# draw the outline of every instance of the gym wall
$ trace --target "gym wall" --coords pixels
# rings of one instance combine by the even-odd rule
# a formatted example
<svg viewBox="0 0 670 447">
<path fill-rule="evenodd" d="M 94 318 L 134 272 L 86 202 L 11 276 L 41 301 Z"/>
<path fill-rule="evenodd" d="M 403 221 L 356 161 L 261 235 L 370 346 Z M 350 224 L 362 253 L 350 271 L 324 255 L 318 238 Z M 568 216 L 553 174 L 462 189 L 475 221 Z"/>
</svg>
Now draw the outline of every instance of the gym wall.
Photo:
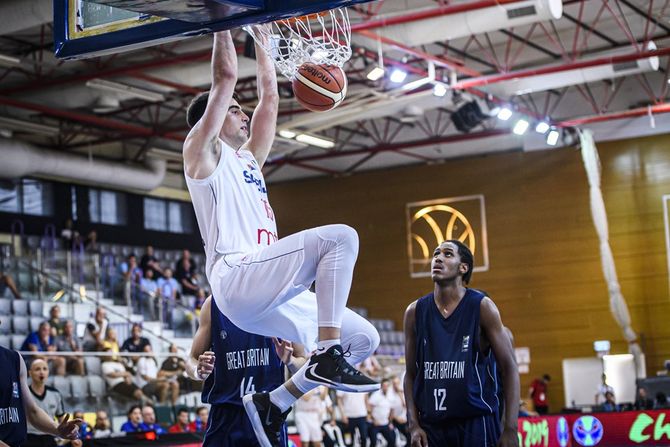
<svg viewBox="0 0 670 447">
<path fill-rule="evenodd" d="M 487 272 L 474 273 L 472 286 L 486 290 L 499 307 L 505 324 L 514 332 L 516 345 L 530 347 L 531 358 L 530 373 L 521 376 L 523 398 L 532 378 L 548 372 L 552 377 L 549 394 L 552 408 L 558 411 L 563 404 L 561 364 L 562 358 L 594 356 L 592 341 L 606 338 L 612 342 L 612 353 L 627 353 L 627 346 L 609 310 L 608 294 L 601 269 L 598 242 L 590 214 L 588 185 L 579 152 L 572 147 L 549 151 L 512 153 L 448 161 L 442 164 L 384 170 L 336 179 L 319 179 L 277 184 L 269 188 L 281 236 L 307 228 L 330 223 L 347 223 L 358 230 L 361 242 L 350 303 L 368 308 L 372 317 L 393 319 L 401 330 L 403 313 L 409 302 L 433 290 L 430 278 L 410 279 L 408 264 L 405 205 L 410 202 L 475 194 L 485 195 L 490 266 Z M 647 372 L 653 376 L 670 354 L 670 305 L 662 204 L 662 194 L 670 194 L 670 135 L 598 144 L 603 170 L 602 188 L 610 226 L 610 239 L 620 283 L 647 358 Z"/>
</svg>

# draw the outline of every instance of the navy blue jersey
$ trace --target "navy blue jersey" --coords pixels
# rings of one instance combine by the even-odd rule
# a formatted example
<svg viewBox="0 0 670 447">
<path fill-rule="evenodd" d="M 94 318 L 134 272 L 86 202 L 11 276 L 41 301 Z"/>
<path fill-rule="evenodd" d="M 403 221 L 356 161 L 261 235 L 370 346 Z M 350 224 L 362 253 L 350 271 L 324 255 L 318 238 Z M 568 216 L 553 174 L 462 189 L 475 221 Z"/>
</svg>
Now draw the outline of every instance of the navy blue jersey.
<svg viewBox="0 0 670 447">
<path fill-rule="evenodd" d="M 497 413 L 497 403 L 493 373 L 490 369 L 492 356 L 491 351 L 482 354 L 480 346 L 480 304 L 485 295 L 473 289 L 466 289 L 465 295 L 449 317 L 444 318 L 435 304 L 433 293 L 419 299 L 416 304 L 416 351 L 417 371 L 413 393 L 421 422 L 434 423 L 453 418 L 466 418 Z"/>
<path fill-rule="evenodd" d="M 12 447 L 17 447 L 21 445 L 25 442 L 27 435 L 27 424 L 24 410 L 22 393 L 20 381 L 20 357 L 18 353 L 0 346 L 0 365 L 2 365 L 3 372 L 0 376 L 0 440 Z"/>
<path fill-rule="evenodd" d="M 204 383 L 202 395 L 202 402 L 213 404 L 232 404 L 242 406 L 242 397 L 247 394 L 273 390 L 284 383 L 284 370 L 282 362 L 277 355 L 271 338 L 245 332 L 236 326 L 218 310 L 214 299 L 211 299 L 211 349 L 215 354 L 216 358 L 214 370 L 208 377 Z"/>
</svg>

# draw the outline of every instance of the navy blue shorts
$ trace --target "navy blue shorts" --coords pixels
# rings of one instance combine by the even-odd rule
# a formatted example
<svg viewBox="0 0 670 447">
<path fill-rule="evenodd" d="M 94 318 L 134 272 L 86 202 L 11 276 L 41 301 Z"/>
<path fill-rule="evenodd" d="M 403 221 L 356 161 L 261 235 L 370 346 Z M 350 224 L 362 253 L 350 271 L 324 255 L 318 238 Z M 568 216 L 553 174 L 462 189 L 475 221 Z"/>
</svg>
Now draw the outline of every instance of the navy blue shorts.
<svg viewBox="0 0 670 447">
<path fill-rule="evenodd" d="M 469 418 L 459 419 L 451 419 L 443 422 L 432 424 L 421 422 L 420 425 L 426 432 L 429 446 L 468 447 L 496 447 L 501 431 L 500 423 L 495 415 L 491 414 Z"/>
<path fill-rule="evenodd" d="M 203 447 L 260 447 L 251 424 L 245 411 L 243 406 L 228 404 L 215 404 L 211 406 L 209 414 L 208 427 L 203 442 Z M 284 426 L 282 437 L 282 446 L 287 446 L 288 439 L 286 426 Z"/>
</svg>

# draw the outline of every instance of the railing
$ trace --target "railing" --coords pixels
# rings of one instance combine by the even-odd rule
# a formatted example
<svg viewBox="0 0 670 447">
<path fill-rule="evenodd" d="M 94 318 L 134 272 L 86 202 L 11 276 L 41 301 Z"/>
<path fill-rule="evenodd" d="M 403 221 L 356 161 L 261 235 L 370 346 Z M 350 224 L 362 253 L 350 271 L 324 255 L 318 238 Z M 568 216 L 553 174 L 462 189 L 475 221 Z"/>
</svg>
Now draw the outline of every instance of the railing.
<svg viewBox="0 0 670 447">
<path fill-rule="evenodd" d="M 146 297 L 140 295 L 126 302 L 128 311 L 124 314 L 107 305 L 99 299 L 100 294 L 97 286 L 100 282 L 100 254 L 85 254 L 78 262 L 87 264 L 83 267 L 77 267 L 83 271 L 93 271 L 92 275 L 83 275 L 85 281 L 91 281 L 96 289 L 94 294 L 87 290 L 85 282 L 73 283 L 71 272 L 75 261 L 69 251 L 64 252 L 66 268 L 65 274 L 40 268 L 43 264 L 44 257 L 41 250 L 37 250 L 34 257 L 14 258 L 15 272 L 28 271 L 38 284 L 38 299 L 45 301 L 49 300 L 71 306 L 70 314 L 75 315 L 74 306 L 78 303 L 90 302 L 104 309 L 110 314 L 118 317 L 129 325 L 135 322 L 133 310 L 146 301 Z M 161 323 L 159 332 L 144 330 L 165 343 L 170 344 L 174 341 L 163 336 L 163 328 L 171 328 L 169 323 L 173 321 L 172 314 L 160 312 L 158 316 Z M 192 314 L 185 334 L 190 338 L 194 334 L 197 320 L 193 311 L 178 303 L 170 304 L 183 315 Z M 135 287 L 139 290 L 137 284 L 129 283 L 126 287 Z M 159 309 L 163 308 L 165 300 L 161 299 Z M 146 321 L 157 321 L 147 318 Z"/>
</svg>

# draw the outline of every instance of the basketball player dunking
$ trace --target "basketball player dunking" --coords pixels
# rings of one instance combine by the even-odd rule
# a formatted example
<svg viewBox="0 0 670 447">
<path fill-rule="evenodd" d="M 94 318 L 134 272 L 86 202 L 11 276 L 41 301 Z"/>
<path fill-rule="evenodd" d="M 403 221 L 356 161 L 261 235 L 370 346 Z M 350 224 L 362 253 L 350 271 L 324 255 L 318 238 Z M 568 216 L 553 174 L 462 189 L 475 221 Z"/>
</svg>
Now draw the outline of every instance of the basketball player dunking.
<svg viewBox="0 0 670 447">
<path fill-rule="evenodd" d="M 511 341 L 504 329 L 499 313 L 493 301 L 480 291 L 466 287 L 472 274 L 473 257 L 468 247 L 458 241 L 442 242 L 434 253 L 430 269 L 435 291 L 409 305 L 404 316 L 404 326 L 406 349 L 406 370 L 404 391 L 406 399 L 412 447 L 462 446 L 503 447 L 518 446 L 517 428 L 519 397 L 519 379 Z M 500 426 L 494 357 L 502 372 L 505 405 L 504 430 L 500 433 Z"/>
<path fill-rule="evenodd" d="M 347 391 L 367 392 L 379 388 L 379 384 L 355 370 L 347 361 L 356 364 L 373 353 L 379 342 L 379 335 L 368 321 L 346 308 L 358 247 L 357 233 L 346 225 L 331 225 L 307 230 L 279 239 L 261 170 L 274 140 L 279 99 L 274 64 L 260 47 L 256 47 L 259 102 L 250 121 L 233 97 L 237 74 L 237 56 L 230 32 L 215 33 L 212 60 L 212 86 L 210 91 L 195 98 L 187 111 L 188 123 L 192 128 L 184 144 L 184 165 L 186 182 L 191 195 L 206 254 L 206 272 L 218 308 L 237 326 L 246 332 L 275 337 L 301 344 L 309 351 L 317 350 L 291 379 L 270 393 L 258 393 L 244 397 L 244 405 L 261 445 L 267 447 L 279 445 L 281 428 L 290 407 L 301 395 L 320 385 Z M 199 374 L 197 363 L 190 361 L 190 374 Z M 316 295 L 310 292 L 309 287 L 316 280 Z"/>
</svg>

